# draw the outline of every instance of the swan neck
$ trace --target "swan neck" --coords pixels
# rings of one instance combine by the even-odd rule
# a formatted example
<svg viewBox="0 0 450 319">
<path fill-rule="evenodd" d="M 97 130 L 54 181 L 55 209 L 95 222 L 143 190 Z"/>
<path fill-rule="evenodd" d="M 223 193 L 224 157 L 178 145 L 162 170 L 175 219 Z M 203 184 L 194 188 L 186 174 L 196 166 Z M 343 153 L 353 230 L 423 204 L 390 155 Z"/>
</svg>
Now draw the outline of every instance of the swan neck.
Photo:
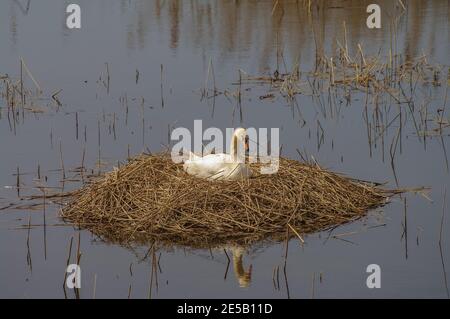
<svg viewBox="0 0 450 319">
<path fill-rule="evenodd" d="M 237 155 L 238 149 L 238 139 L 235 133 L 234 133 L 231 140 L 230 151 L 231 154 L 230 154 L 233 161 L 236 161 L 237 159 L 238 153 Z"/>
</svg>

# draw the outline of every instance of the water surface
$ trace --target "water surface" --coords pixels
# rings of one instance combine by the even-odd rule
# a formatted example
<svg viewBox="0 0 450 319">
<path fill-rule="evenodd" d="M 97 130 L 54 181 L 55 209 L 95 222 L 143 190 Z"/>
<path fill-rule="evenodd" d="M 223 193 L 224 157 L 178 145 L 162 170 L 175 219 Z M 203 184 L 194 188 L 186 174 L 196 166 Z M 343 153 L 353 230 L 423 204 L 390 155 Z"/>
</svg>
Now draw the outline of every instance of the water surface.
<svg viewBox="0 0 450 319">
<path fill-rule="evenodd" d="M 230 263 L 222 250 L 200 251 L 178 248 L 158 252 L 157 288 L 153 279 L 152 298 L 193 298 L 197 297 L 256 298 L 402 297 L 447 298 L 445 272 L 449 264 L 450 217 L 445 216 L 440 250 L 439 237 L 443 212 L 449 211 L 442 198 L 445 190 L 450 190 L 447 155 L 449 130 L 438 137 L 419 138 L 410 113 L 404 106 L 400 149 L 395 155 L 395 175 L 389 157 L 389 148 L 400 127 L 396 122 L 386 132 L 384 146 L 380 140 L 370 149 L 364 117 L 364 99 L 355 95 L 351 104 L 342 106 L 339 113 L 323 112 L 316 99 L 300 94 L 293 103 L 278 95 L 273 99 L 260 99 L 266 90 L 257 86 L 245 92 L 239 109 L 234 98 L 201 99 L 210 60 L 218 90 L 233 92 L 241 70 L 253 75 L 289 71 L 297 61 L 301 70 L 313 70 L 318 53 L 329 54 L 343 41 L 345 20 L 349 50 L 355 54 L 359 42 L 368 56 L 380 52 L 384 59 L 392 47 L 405 59 L 426 55 L 429 63 L 442 65 L 442 78 L 447 77 L 449 60 L 449 1 L 405 1 L 408 10 L 400 16 L 400 5 L 387 1 L 380 1 L 383 11 L 383 29 L 370 31 L 365 25 L 367 1 L 317 1 L 309 13 L 301 1 L 273 1 L 102 1 L 78 1 L 82 9 L 82 30 L 72 31 L 65 28 L 65 8 L 69 1 L 7 1 L 0 2 L 0 73 L 18 79 L 21 56 L 45 93 L 33 103 L 44 113 L 24 112 L 12 126 L 6 105 L 1 99 L 0 138 L 2 159 L 0 163 L 0 208 L 18 201 L 16 171 L 20 171 L 21 196 L 39 193 L 34 187 L 48 179 L 47 184 L 61 188 L 61 152 L 66 171 L 80 166 L 85 150 L 85 166 L 104 171 L 131 155 L 147 150 L 158 151 L 168 145 L 168 132 L 175 127 L 193 128 L 194 119 L 202 119 L 204 127 L 280 127 L 284 156 L 299 158 L 297 149 L 313 157 L 324 166 L 356 178 L 384 182 L 390 187 L 431 187 L 430 201 L 419 195 L 406 195 L 406 237 L 404 198 L 395 198 L 391 204 L 362 221 L 327 232 L 307 236 L 303 246 L 295 239 L 290 242 L 285 268 L 284 243 L 251 247 L 242 259 L 244 273 L 252 265 L 251 280 L 244 278 L 239 260 Z M 0 297 L 38 298 L 64 298 L 63 281 L 71 237 L 75 251 L 79 233 L 81 238 L 82 298 L 92 298 L 96 277 L 96 298 L 149 298 L 152 267 L 151 258 L 145 258 L 149 247 L 128 248 L 102 242 L 89 233 L 63 224 L 55 207 L 46 210 L 4 209 L 0 211 Z M 426 121 L 431 128 L 444 105 L 447 82 L 439 87 L 421 86 L 418 90 L 417 110 L 427 104 Z M 382 268 L 382 289 L 371 290 L 366 287 L 366 266 L 375 263 Z M 400 109 L 392 100 L 385 119 L 393 119 Z M 397 37 L 393 40 L 391 22 L 398 15 Z M 58 107 L 49 96 L 62 89 L 58 96 L 63 105 Z M 110 75 L 109 89 L 104 85 L 107 63 Z M 77 187 L 77 183 L 66 182 L 65 190 Z M 325 134 L 317 138 L 319 123 Z M 33 88 L 35 84 L 27 78 L 26 85 Z M 41 181 L 37 180 L 38 165 L 41 171 Z M 74 298 L 73 291 L 67 291 L 68 298 Z"/>
</svg>

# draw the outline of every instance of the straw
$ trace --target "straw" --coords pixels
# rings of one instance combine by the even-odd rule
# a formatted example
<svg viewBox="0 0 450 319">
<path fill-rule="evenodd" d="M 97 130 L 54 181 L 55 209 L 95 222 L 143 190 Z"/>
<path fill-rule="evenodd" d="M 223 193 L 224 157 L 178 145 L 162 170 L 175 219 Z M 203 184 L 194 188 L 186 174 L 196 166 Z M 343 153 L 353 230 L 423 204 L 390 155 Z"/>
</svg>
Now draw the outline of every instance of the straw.
<svg viewBox="0 0 450 319">
<path fill-rule="evenodd" d="M 124 243 L 156 241 L 162 243 L 203 247 L 219 246 L 225 243 L 249 244 L 261 240 L 285 240 L 287 227 L 295 231 L 289 233 L 297 238 L 302 238 L 301 234 L 307 234 L 350 222 L 361 218 L 371 209 L 384 205 L 396 191 L 384 190 L 375 184 L 355 180 L 323 169 L 316 164 L 304 164 L 297 161 L 281 158 L 279 172 L 273 175 L 263 175 L 259 173 L 261 164 L 250 164 L 254 174 L 251 179 L 239 181 L 208 181 L 186 174 L 180 164 L 174 164 L 169 154 L 141 155 L 93 181 L 78 191 L 71 194 L 69 201 L 62 210 L 63 218 L 91 231 L 105 240 Z"/>
</svg>

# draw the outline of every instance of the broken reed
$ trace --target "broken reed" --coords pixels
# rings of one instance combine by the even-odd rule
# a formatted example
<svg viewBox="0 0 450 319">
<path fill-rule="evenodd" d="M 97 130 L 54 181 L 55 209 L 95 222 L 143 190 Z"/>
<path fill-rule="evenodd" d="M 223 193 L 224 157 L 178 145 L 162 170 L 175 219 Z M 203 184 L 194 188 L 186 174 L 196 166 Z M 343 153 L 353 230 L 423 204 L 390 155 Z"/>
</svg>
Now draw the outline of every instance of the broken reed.
<svg viewBox="0 0 450 319">
<path fill-rule="evenodd" d="M 391 165 L 395 175 L 395 155 L 403 152 L 404 125 L 411 124 L 416 136 L 426 149 L 427 137 L 440 136 L 447 169 L 449 165 L 442 136 L 446 134 L 445 129 L 450 128 L 450 120 L 445 117 L 448 94 L 450 68 L 446 74 L 443 66 L 430 64 L 426 55 L 405 59 L 403 55 L 396 54 L 395 46 L 389 50 L 389 58 L 382 56 L 380 50 L 376 56 L 367 56 L 361 43 L 355 46 L 356 53 L 352 55 L 348 48 L 346 27 L 344 22 L 344 41 L 343 45 L 337 40 L 337 49 L 331 57 L 317 54 L 316 63 L 312 70 L 301 70 L 299 61 L 295 62 L 292 68 L 288 70 L 281 51 L 280 55 L 284 66 L 284 74 L 278 68 L 271 74 L 252 76 L 247 74 L 234 84 L 240 88 L 243 84 L 249 87 L 259 84 L 268 90 L 259 99 L 275 99 L 277 94 L 285 99 L 293 108 L 293 112 L 297 111 L 302 121 L 307 124 L 297 100 L 298 95 L 310 96 L 321 112 L 324 118 L 338 114 L 343 106 L 349 106 L 357 98 L 364 101 L 363 118 L 367 128 L 367 134 L 370 158 L 373 154 L 373 149 L 380 149 L 383 163 L 386 159 L 386 148 L 390 157 Z M 433 102 L 431 90 L 446 86 L 442 105 Z M 323 129 L 317 120 L 318 150 L 323 142 Z M 386 141 L 389 129 L 398 126 L 398 130 L 390 142 Z M 434 110 L 437 114 L 432 118 Z M 393 34 L 397 30 L 393 27 Z"/>
<path fill-rule="evenodd" d="M 441 78 L 442 66 L 429 64 L 426 55 L 413 59 L 406 60 L 396 65 L 389 61 L 384 61 L 380 54 L 376 56 L 366 56 L 361 44 L 357 44 L 357 54 L 351 57 L 346 46 L 339 45 L 339 50 L 335 57 L 320 56 L 314 70 L 300 72 L 299 63 L 294 64 L 291 70 L 282 73 L 277 69 L 273 74 L 258 76 L 247 75 L 240 80 L 240 84 L 245 83 L 253 83 L 268 84 L 271 91 L 278 92 L 285 97 L 292 98 L 299 93 L 308 95 L 314 93 L 327 92 L 329 87 L 343 88 L 347 91 L 357 91 L 371 95 L 387 94 L 400 104 L 410 101 L 399 86 L 403 83 L 423 84 L 437 86 L 441 86 L 443 82 Z M 315 85 L 308 90 L 309 82 Z M 402 60 L 401 56 L 397 59 Z"/>
<path fill-rule="evenodd" d="M 16 123 L 18 122 L 20 115 L 24 116 L 24 112 L 27 111 L 35 113 L 42 113 L 41 109 L 35 106 L 35 99 L 40 97 L 43 92 L 40 85 L 31 72 L 24 60 L 20 57 L 19 70 L 19 79 L 14 79 L 7 74 L 3 75 L 0 75 L 0 98 L 4 100 L 6 105 L 11 128 L 15 133 Z M 25 83 L 26 77 L 34 84 L 34 89 L 26 87 Z"/>
</svg>

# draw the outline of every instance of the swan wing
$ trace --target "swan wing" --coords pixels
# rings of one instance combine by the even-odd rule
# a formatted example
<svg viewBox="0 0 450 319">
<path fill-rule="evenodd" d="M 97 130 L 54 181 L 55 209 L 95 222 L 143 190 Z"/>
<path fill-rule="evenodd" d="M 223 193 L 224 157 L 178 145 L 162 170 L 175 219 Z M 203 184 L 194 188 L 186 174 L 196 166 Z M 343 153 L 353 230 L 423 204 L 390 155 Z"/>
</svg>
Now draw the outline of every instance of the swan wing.
<svg viewBox="0 0 450 319">
<path fill-rule="evenodd" d="M 251 170 L 243 163 L 239 163 L 233 162 L 231 156 L 227 154 L 213 154 L 202 157 L 197 156 L 185 162 L 184 169 L 188 174 L 201 178 L 213 180 L 234 180 L 251 177 Z"/>
<path fill-rule="evenodd" d="M 220 176 L 223 172 L 227 171 L 230 164 L 233 165 L 230 161 L 230 156 L 226 154 L 211 154 L 204 157 L 197 157 L 192 159 L 185 162 L 184 166 L 184 170 L 189 174 L 204 178 L 213 178 L 216 176 Z"/>
</svg>

